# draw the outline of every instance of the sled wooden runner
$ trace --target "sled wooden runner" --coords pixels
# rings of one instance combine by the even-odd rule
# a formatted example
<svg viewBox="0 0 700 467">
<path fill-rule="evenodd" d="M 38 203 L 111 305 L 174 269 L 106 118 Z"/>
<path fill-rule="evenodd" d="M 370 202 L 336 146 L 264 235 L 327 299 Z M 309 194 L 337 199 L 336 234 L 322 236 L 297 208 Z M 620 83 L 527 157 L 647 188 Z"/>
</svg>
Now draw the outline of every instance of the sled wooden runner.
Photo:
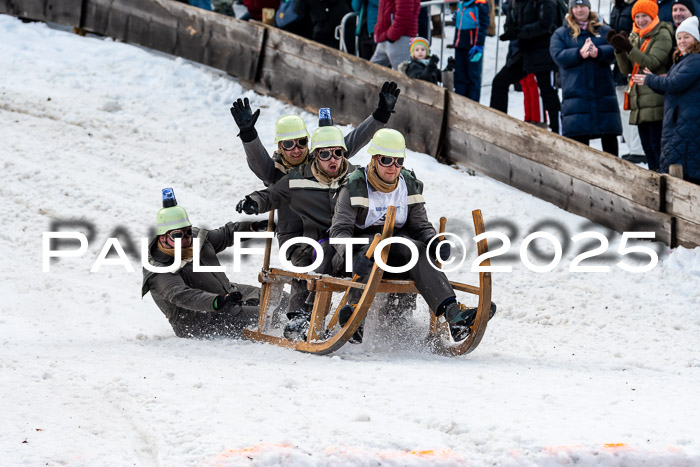
<svg viewBox="0 0 700 467">
<path fill-rule="evenodd" d="M 353 280 L 312 273 L 296 273 L 269 267 L 269 251 L 272 245 L 270 240 L 266 246 L 265 260 L 259 278 L 262 285 L 259 319 L 257 329 L 245 329 L 242 334 L 248 339 L 269 343 L 304 352 L 318 354 L 329 354 L 343 346 L 357 330 L 365 318 L 377 293 L 418 293 L 413 280 L 382 280 L 383 271 L 375 262 L 366 284 L 358 283 L 356 276 Z M 294 279 L 306 280 L 308 289 L 316 294 L 306 341 L 294 341 L 264 333 L 266 323 L 272 319 L 268 310 L 270 304 L 271 288 L 285 283 L 289 283 Z M 491 304 L 491 272 L 479 272 L 479 286 L 475 286 L 449 281 L 455 291 L 465 292 L 479 297 L 477 316 L 468 337 L 456 343 L 451 339 L 448 326 L 443 320 L 431 319 L 430 340 L 431 348 L 437 353 L 445 355 L 459 355 L 471 352 L 478 346 L 486 330 Z M 363 293 L 349 321 L 334 334 L 337 323 L 337 313 L 351 288 L 361 288 Z M 393 233 L 396 211 L 393 206 L 388 209 L 385 222 L 380 240 L 390 238 Z M 480 211 L 476 210 L 472 212 L 476 236 L 485 231 L 483 219 Z M 326 328 L 325 323 L 330 312 L 333 293 L 344 293 L 343 299 L 335 309 Z M 478 254 L 482 255 L 489 250 L 485 239 L 478 243 Z M 390 245 L 386 245 L 381 252 L 381 258 L 387 262 Z M 378 234 L 367 253 L 371 254 L 380 239 Z M 489 259 L 482 261 L 481 266 L 490 266 Z M 444 233 L 444 223 L 442 219 L 440 233 Z"/>
</svg>

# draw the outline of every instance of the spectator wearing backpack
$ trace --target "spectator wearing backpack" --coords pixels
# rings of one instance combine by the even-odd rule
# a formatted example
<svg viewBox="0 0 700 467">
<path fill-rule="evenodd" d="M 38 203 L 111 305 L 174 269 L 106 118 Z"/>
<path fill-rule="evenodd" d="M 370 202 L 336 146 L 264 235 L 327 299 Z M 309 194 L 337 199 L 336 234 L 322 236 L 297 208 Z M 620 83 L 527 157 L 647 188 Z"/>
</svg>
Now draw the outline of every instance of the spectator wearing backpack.
<svg viewBox="0 0 700 467">
<path fill-rule="evenodd" d="M 610 66 L 615 61 L 613 48 L 604 38 L 610 28 L 599 21 L 597 13 L 591 12 L 590 0 L 571 0 L 565 24 L 556 30 L 551 38 L 550 52 L 559 69 L 563 94 L 562 103 L 562 135 L 588 145 L 591 139 L 601 138 L 603 151 L 618 156 L 618 137 L 622 132 L 620 116 L 613 78 Z"/>
<path fill-rule="evenodd" d="M 479 103 L 481 92 L 481 80 L 484 43 L 490 20 L 490 14 L 488 0 L 466 0 L 458 2 L 455 14 L 455 32 L 454 39 L 455 57 L 454 82 L 455 92 Z"/>
<path fill-rule="evenodd" d="M 409 59 L 409 45 L 411 38 L 418 34 L 418 18 L 420 11 L 420 0 L 380 0 L 377 21 L 374 30 L 374 38 L 377 45 L 376 50 L 369 61 L 397 69 L 399 64 Z"/>
<path fill-rule="evenodd" d="M 611 30 L 606 35 L 607 41 L 614 47 L 616 59 L 622 73 L 634 75 L 647 67 L 653 74 L 665 74 L 668 68 L 672 46 L 673 29 L 671 24 L 659 21 L 657 4 L 651 0 L 637 0 L 632 9 L 632 16 L 634 20 L 633 32 L 627 37 L 626 33 L 617 33 Z M 659 169 L 659 160 L 661 152 L 661 144 L 662 122 L 664 113 L 663 96 L 656 93 L 646 86 L 639 86 L 631 79 L 626 94 L 625 107 L 630 110 L 630 124 L 637 126 L 649 169 L 655 171 Z"/>
<path fill-rule="evenodd" d="M 548 116 L 551 130 L 556 133 L 560 133 L 560 102 L 554 82 L 554 71 L 556 67 L 549 52 L 549 45 L 552 33 L 563 19 L 557 0 L 513 0 L 507 14 L 504 34 L 500 35 L 500 40 L 507 41 L 518 39 L 518 50 L 511 57 L 493 79 L 490 103 L 490 107 L 507 113 L 508 105 L 508 89 L 510 85 L 519 82 L 522 78 L 531 73 L 535 75 Z"/>
</svg>

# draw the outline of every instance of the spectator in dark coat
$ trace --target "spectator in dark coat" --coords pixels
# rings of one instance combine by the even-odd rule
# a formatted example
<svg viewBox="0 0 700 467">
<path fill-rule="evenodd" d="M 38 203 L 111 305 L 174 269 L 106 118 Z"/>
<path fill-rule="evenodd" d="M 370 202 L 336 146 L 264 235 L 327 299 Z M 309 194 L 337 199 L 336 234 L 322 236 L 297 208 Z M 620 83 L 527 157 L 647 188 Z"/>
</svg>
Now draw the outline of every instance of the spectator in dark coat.
<svg viewBox="0 0 700 467">
<path fill-rule="evenodd" d="M 658 14 L 660 21 L 667 22 L 673 24 L 673 14 L 672 12 L 674 5 L 680 3 L 676 0 L 657 0 L 657 4 L 659 9 Z M 700 2 L 696 0 L 687 0 L 694 3 L 694 7 L 693 11 L 700 11 Z"/>
<path fill-rule="evenodd" d="M 348 13 L 352 11 L 346 0 L 296 0 L 295 13 L 301 17 L 308 17 L 312 26 L 311 39 L 315 41 L 333 48 L 339 48 L 339 42 L 335 37 L 335 28 L 340 25 L 343 17 Z"/>
<path fill-rule="evenodd" d="M 374 38 L 377 45 L 375 52 L 369 61 L 397 69 L 399 65 L 410 58 L 409 52 L 410 40 L 418 34 L 418 18 L 420 11 L 420 0 L 380 0 L 377 21 L 374 31 Z"/>
<path fill-rule="evenodd" d="M 671 12 L 672 16 L 674 29 L 678 27 L 684 20 L 690 17 L 695 15 L 695 4 L 694 0 L 672 0 L 672 8 Z"/>
<path fill-rule="evenodd" d="M 494 78 L 492 84 L 490 107 L 506 113 L 508 108 L 508 89 L 510 85 L 518 82 L 528 74 L 534 73 L 539 87 L 542 99 L 549 116 L 550 126 L 553 132 L 560 133 L 560 104 L 554 81 L 554 72 L 555 66 L 549 51 L 549 44 L 558 16 L 558 6 L 555 0 L 513 0 L 510 5 L 505 25 L 505 32 L 500 36 L 500 40 L 507 41 L 518 39 L 518 50 Z"/>
<path fill-rule="evenodd" d="M 622 132 L 620 116 L 613 78 L 610 66 L 615 60 L 613 47 L 604 39 L 610 28 L 598 22 L 598 15 L 590 10 L 590 0 L 571 0 L 569 4 L 569 12 L 564 25 L 557 29 L 551 39 L 550 52 L 559 69 L 563 91 L 562 106 L 562 134 L 587 145 L 591 139 L 601 138 L 604 151 L 617 156 L 618 152 L 617 136 Z"/>
<path fill-rule="evenodd" d="M 414 37 L 410 43 L 410 60 L 399 64 L 398 71 L 405 73 L 409 78 L 419 79 L 436 84 L 441 81 L 441 73 L 438 67 L 439 57 L 435 55 L 430 56 L 430 51 L 427 39 L 420 37 Z"/>
<path fill-rule="evenodd" d="M 683 177 L 687 180 L 700 185 L 700 107 L 698 103 L 700 99 L 700 35 L 697 17 L 689 17 L 676 30 L 676 38 L 678 42 L 678 49 L 674 54 L 674 63 L 666 76 L 650 74 L 637 74 L 633 78 L 638 85 L 646 85 L 655 91 L 664 94 L 664 113 L 660 172 L 668 173 L 670 164 L 679 164 L 683 166 Z"/>
</svg>

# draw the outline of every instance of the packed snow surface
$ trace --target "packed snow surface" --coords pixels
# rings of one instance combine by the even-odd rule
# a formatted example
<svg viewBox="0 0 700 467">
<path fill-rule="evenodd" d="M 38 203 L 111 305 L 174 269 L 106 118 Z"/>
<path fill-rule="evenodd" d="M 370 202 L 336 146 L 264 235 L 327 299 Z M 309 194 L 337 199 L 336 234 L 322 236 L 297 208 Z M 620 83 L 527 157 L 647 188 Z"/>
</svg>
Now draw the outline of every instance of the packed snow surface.
<svg viewBox="0 0 700 467">
<path fill-rule="evenodd" d="M 472 209 L 482 209 L 488 230 L 502 230 L 511 240 L 508 260 L 494 259 L 494 264 L 512 266 L 512 272 L 494 273 L 494 300 L 499 307 L 477 351 L 454 359 L 433 355 L 417 344 L 427 332 L 428 309 L 421 299 L 409 325 L 393 326 L 373 314 L 368 320 L 364 343 L 321 357 L 247 341 L 178 339 L 150 296 L 140 299 L 140 259 L 129 256 L 134 272 L 121 265 L 104 264 L 97 273 L 89 272 L 107 239 L 115 236 L 136 249 L 154 225 L 162 187 L 172 187 L 196 226 L 213 227 L 244 218 L 233 210 L 238 199 L 262 186 L 249 169 L 228 108 L 234 99 L 247 96 L 261 112 L 257 127 L 263 142 L 272 150 L 274 121 L 283 114 L 300 113 L 313 131 L 316 116 L 245 89 L 229 76 L 192 63 L 103 38 L 81 37 L 37 23 L 29 24 L 0 15 L 0 147 L 2 212 L 6 228 L 0 231 L 0 414 L 0 462 L 4 465 L 442 465 L 698 465 L 700 461 L 700 310 L 700 249 L 669 249 L 660 243 L 632 241 L 657 253 L 660 262 L 648 273 L 625 272 L 617 262 L 642 266 L 650 260 L 642 254 L 635 260 L 618 252 L 622 236 L 493 180 L 439 163 L 427 155 L 409 152 L 406 163 L 423 182 L 430 220 L 448 217 L 448 230 L 459 234 L 467 244 L 467 262 L 449 277 L 475 285 Z M 551 272 L 537 273 L 527 268 L 518 254 L 524 238 L 532 231 L 549 231 L 565 246 L 562 260 Z M 42 233 L 54 230 L 84 232 L 90 239 L 86 254 L 51 261 L 49 272 L 42 272 Z M 583 243 L 573 244 L 569 238 L 584 231 L 602 232 L 609 241 L 606 255 L 581 264 L 610 266 L 608 272 L 568 272 Z M 262 257 L 248 258 L 241 273 L 233 273 L 230 253 L 223 258 L 232 281 L 256 284 Z M 548 240 L 538 240 L 528 248 L 530 260 L 539 265 L 548 264 L 554 250 Z M 368 157 L 364 150 L 353 161 L 366 164 Z M 459 297 L 474 305 L 473 296 Z"/>
</svg>

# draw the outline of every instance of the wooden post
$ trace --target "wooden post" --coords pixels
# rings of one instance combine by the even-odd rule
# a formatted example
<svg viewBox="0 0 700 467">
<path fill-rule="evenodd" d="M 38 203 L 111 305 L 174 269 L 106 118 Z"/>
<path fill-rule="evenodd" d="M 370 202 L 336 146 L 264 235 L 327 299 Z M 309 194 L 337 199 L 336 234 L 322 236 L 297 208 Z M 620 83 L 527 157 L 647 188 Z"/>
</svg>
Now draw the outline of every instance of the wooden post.
<svg viewBox="0 0 700 467">
<path fill-rule="evenodd" d="M 669 174 L 674 177 L 676 177 L 682 179 L 683 177 L 683 166 L 679 164 L 673 164 L 669 166 Z"/>
<path fill-rule="evenodd" d="M 262 22 L 267 25 L 274 26 L 275 20 L 275 9 L 271 8 L 263 8 L 262 11 Z"/>
</svg>

